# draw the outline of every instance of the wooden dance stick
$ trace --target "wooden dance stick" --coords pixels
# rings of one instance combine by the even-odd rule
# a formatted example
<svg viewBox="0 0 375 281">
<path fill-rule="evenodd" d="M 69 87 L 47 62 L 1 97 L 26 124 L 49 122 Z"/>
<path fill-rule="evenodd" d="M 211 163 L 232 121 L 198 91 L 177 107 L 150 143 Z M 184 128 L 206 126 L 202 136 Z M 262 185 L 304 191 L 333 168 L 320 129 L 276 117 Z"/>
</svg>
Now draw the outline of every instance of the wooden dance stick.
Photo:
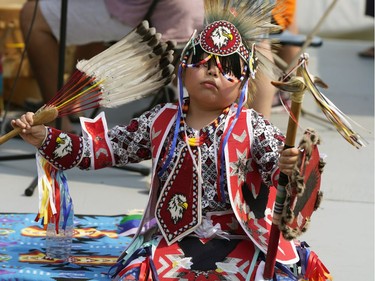
<svg viewBox="0 0 375 281">
<path fill-rule="evenodd" d="M 273 214 L 272 224 L 268 243 L 268 247 L 265 266 L 263 276 L 264 280 L 272 280 L 274 274 L 274 270 L 280 235 L 279 225 L 286 197 L 286 192 L 285 188 L 289 181 L 288 176 L 281 172 L 279 178 L 277 189 L 276 199 Z M 294 147 L 295 144 L 299 118 L 301 111 L 304 94 L 306 87 L 302 79 L 296 77 L 292 77 L 290 82 L 272 82 L 273 85 L 283 90 L 287 90 L 294 93 L 291 96 L 291 108 L 286 135 L 284 149 Z M 290 87 L 291 83 L 295 84 L 291 87 Z M 294 89 L 297 92 L 293 92 Z"/>
</svg>

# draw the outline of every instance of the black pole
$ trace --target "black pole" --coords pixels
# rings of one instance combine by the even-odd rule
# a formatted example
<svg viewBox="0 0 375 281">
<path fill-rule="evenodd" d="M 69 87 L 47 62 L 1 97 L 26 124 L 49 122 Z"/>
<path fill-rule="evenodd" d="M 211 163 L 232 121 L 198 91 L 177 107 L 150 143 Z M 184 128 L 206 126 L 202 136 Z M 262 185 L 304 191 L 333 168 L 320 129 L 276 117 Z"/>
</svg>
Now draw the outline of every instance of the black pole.
<svg viewBox="0 0 375 281">
<path fill-rule="evenodd" d="M 59 54 L 58 67 L 57 87 L 57 91 L 62 88 L 62 87 L 64 83 L 65 61 L 66 39 L 67 16 L 68 1 L 69 0 L 62 0 L 61 3 L 61 8 L 60 29 Z M 56 121 L 56 128 L 61 129 L 61 120 L 59 117 Z"/>
<path fill-rule="evenodd" d="M 68 0 L 61 0 L 61 7 L 60 30 L 59 51 L 58 68 L 57 87 L 57 91 L 62 87 L 64 83 L 65 61 L 66 38 L 67 15 Z M 36 176 L 33 180 L 29 187 L 26 188 L 25 192 L 24 192 L 26 196 L 32 196 L 34 191 L 37 186 L 38 181 Z M 61 119 L 57 117 L 56 122 L 56 128 L 61 129 Z"/>
</svg>

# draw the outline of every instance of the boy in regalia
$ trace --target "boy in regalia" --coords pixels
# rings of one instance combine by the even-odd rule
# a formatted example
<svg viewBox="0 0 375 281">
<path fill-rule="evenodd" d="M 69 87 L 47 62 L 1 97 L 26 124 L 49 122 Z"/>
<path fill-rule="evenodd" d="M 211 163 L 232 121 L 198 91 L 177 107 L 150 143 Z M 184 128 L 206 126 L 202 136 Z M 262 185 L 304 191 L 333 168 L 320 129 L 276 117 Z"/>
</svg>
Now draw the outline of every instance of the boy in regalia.
<svg viewBox="0 0 375 281">
<path fill-rule="evenodd" d="M 77 166 L 82 169 L 95 169 L 116 165 L 120 166 L 152 159 L 152 176 L 150 197 L 137 233 L 132 242 L 111 270 L 114 280 L 254 280 L 259 265 L 267 252 L 269 234 L 279 172 L 290 175 L 297 160 L 299 151 L 296 147 L 282 150 L 284 137 L 280 130 L 253 109 L 246 109 L 244 105 L 257 71 L 257 65 L 262 63 L 262 58 L 257 56 L 256 45 L 273 27 L 269 22 L 272 6 L 252 0 L 244 1 L 205 1 L 206 22 L 205 27 L 199 34 L 194 34 L 182 52 L 178 73 L 180 98 L 178 102 L 158 105 L 125 125 L 119 125 L 107 131 L 103 113 L 94 120 L 82 122 L 83 136 L 64 133 L 54 128 L 42 126 L 33 126 L 33 113 L 28 113 L 12 121 L 13 126 L 22 128 L 21 138 L 38 148 L 38 152 L 54 166 L 61 170 Z M 297 274 L 291 271 L 289 265 L 297 263 L 300 259 L 295 241 L 288 241 L 280 237 L 276 261 L 289 266 L 281 266 L 277 274 L 285 276 L 283 280 L 297 280 Z M 184 97 L 184 87 L 188 95 Z"/>
</svg>

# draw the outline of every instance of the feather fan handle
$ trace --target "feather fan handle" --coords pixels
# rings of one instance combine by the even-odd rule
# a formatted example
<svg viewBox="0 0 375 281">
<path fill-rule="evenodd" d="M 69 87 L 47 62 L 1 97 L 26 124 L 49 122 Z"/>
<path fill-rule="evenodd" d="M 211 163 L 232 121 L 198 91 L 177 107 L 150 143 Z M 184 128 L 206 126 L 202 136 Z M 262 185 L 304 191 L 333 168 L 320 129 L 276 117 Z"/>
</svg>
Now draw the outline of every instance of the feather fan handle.
<svg viewBox="0 0 375 281">
<path fill-rule="evenodd" d="M 55 120 L 58 116 L 58 112 L 56 108 L 44 105 L 44 106 L 35 113 L 33 121 L 34 125 L 39 125 L 51 122 Z M 4 143 L 14 137 L 18 135 L 22 130 L 20 127 L 17 127 L 12 130 L 6 134 L 1 136 L 0 137 L 0 145 Z"/>
</svg>

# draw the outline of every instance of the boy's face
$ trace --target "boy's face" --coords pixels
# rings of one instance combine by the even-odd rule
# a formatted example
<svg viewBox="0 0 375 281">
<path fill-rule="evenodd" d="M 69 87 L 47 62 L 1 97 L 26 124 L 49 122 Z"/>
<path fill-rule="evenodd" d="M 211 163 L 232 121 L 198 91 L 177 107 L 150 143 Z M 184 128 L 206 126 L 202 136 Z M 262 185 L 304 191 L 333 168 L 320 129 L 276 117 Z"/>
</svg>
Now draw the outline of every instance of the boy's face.
<svg viewBox="0 0 375 281">
<path fill-rule="evenodd" d="M 197 67 L 187 68 L 184 77 L 184 83 L 189 95 L 191 105 L 195 104 L 209 110 L 220 110 L 232 104 L 238 97 L 240 93 L 240 88 L 241 84 L 233 74 L 226 74 L 235 80 L 233 82 L 225 78 L 216 64 L 213 57 L 211 60 L 204 64 Z M 203 59 L 209 55 L 205 53 L 203 55 Z M 191 57 L 188 62 L 189 64 Z"/>
</svg>

